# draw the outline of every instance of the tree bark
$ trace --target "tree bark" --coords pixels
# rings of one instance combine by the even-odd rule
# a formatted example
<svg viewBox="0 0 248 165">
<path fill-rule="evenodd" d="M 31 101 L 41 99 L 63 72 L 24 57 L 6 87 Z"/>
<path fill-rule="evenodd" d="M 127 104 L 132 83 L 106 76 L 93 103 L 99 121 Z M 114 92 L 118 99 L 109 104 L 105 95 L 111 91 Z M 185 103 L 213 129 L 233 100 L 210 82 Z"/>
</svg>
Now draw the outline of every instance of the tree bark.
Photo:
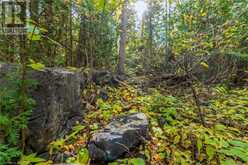
<svg viewBox="0 0 248 165">
<path fill-rule="evenodd" d="M 39 15 L 39 1 L 37 0 L 33 0 L 29 3 L 32 3 L 30 4 L 31 6 L 31 10 L 30 14 L 32 21 L 36 21 L 34 22 L 38 24 L 39 19 L 38 21 Z"/>
<path fill-rule="evenodd" d="M 66 11 L 64 16 L 66 19 L 65 18 L 63 26 L 65 27 L 66 31 L 65 33 L 66 39 L 64 42 L 65 45 L 67 45 L 67 48 L 65 50 L 66 55 L 65 58 L 66 66 L 73 66 L 73 43 L 72 26 L 72 0 L 71 0 L 67 2 L 64 2 L 64 7 Z"/>
<path fill-rule="evenodd" d="M 84 33 L 85 25 L 84 20 L 85 22 L 85 17 L 83 13 L 82 13 L 80 17 L 81 17 L 80 19 L 80 23 L 79 38 L 79 42 L 77 48 L 77 55 L 76 59 L 75 63 L 76 61 L 76 66 L 79 67 L 86 66 L 87 62 L 86 63 L 87 59 L 86 61 L 87 57 L 87 55 L 85 51 L 85 38 L 86 34 Z"/>
<path fill-rule="evenodd" d="M 117 66 L 117 74 L 121 75 L 125 75 L 125 64 L 126 54 L 125 50 L 127 37 L 127 22 L 128 24 L 127 10 L 128 0 L 125 0 L 123 5 L 121 17 L 120 34 L 119 51 L 119 58 Z"/>
<path fill-rule="evenodd" d="M 72 0 L 70 0 L 70 4 L 69 13 L 70 11 L 69 15 L 70 13 L 69 19 L 69 23 L 70 35 L 69 33 L 70 37 L 70 49 L 68 62 L 71 67 L 73 64 L 73 34 L 72 27 L 73 29 L 72 25 L 73 27 L 72 21 L 73 17 L 72 19 Z"/>
<path fill-rule="evenodd" d="M 165 53 L 165 68 L 167 73 L 171 73 L 172 71 L 172 66 L 171 62 L 173 58 L 172 56 L 173 56 L 171 51 L 171 47 L 169 39 L 170 23 L 170 4 L 168 0 L 165 0 L 165 4 L 166 6 L 165 8 L 166 12 L 165 10 L 166 16 L 165 20 L 166 26 L 165 24 L 166 30 L 166 36 Z"/>
<path fill-rule="evenodd" d="M 47 31 L 46 37 L 50 39 L 53 39 L 53 26 L 52 28 L 53 24 L 53 1 L 51 0 L 46 0 L 45 2 L 45 6 L 46 22 L 46 28 L 48 32 Z M 55 54 L 53 53 L 56 53 L 52 51 L 54 51 L 51 41 L 50 43 L 49 41 L 45 43 L 45 51 L 48 58 L 48 64 L 49 66 L 53 66 L 54 64 L 54 60 Z"/>
</svg>

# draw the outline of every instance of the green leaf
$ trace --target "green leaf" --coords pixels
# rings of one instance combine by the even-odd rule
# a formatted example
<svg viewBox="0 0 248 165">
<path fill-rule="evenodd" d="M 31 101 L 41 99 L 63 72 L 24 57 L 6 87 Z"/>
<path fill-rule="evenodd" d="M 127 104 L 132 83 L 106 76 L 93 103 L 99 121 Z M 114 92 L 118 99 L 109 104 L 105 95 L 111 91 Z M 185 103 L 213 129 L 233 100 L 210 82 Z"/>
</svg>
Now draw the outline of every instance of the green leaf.
<svg viewBox="0 0 248 165">
<path fill-rule="evenodd" d="M 35 26 L 31 24 L 30 23 L 27 27 L 28 35 L 28 39 L 33 41 L 37 41 L 42 39 L 41 38 L 39 27 Z"/>
<path fill-rule="evenodd" d="M 49 154 L 53 154 L 53 151 L 56 150 L 56 151 L 61 149 L 62 145 L 63 147 L 65 143 L 65 139 L 58 139 L 50 143 L 49 148 Z"/>
<path fill-rule="evenodd" d="M 77 134 L 85 128 L 85 126 L 81 125 L 77 125 L 72 128 L 73 132 L 70 134 L 68 134 L 70 135 L 66 137 L 65 140 L 66 141 L 67 141 L 76 137 Z"/>
<path fill-rule="evenodd" d="M 97 1 L 98 5 L 97 3 L 97 9 L 102 10 L 103 9 L 105 4 L 105 0 L 99 0 Z"/>
<path fill-rule="evenodd" d="M 181 136 L 177 135 L 176 136 L 174 139 L 174 144 L 178 144 L 180 141 L 180 137 Z"/>
<path fill-rule="evenodd" d="M 20 161 L 18 161 L 18 164 L 21 165 L 29 165 L 35 163 L 39 163 L 44 162 L 47 160 L 38 157 L 37 158 L 36 153 L 32 153 L 34 154 L 26 155 L 22 155 Z"/>
<path fill-rule="evenodd" d="M 226 128 L 226 126 L 222 124 L 217 124 L 216 126 L 215 124 L 215 129 L 219 131 L 224 131 Z"/>
<path fill-rule="evenodd" d="M 28 39 L 33 41 L 37 41 L 41 40 L 41 36 L 37 34 L 28 33 Z"/>
<path fill-rule="evenodd" d="M 117 162 L 110 162 L 112 163 L 108 163 L 108 165 L 119 165 L 119 163 Z"/>
<path fill-rule="evenodd" d="M 219 142 L 219 140 L 215 138 L 205 138 L 205 143 L 213 146 L 218 146 Z"/>
<path fill-rule="evenodd" d="M 144 160 L 140 158 L 133 158 L 135 159 L 131 159 L 130 158 L 129 163 L 131 163 L 131 165 L 145 165 L 146 164 Z"/>
<path fill-rule="evenodd" d="M 87 149 L 81 149 L 78 154 L 78 163 L 83 164 L 88 164 L 89 160 L 89 153 Z"/>
<path fill-rule="evenodd" d="M 238 140 L 233 140 L 228 142 L 230 143 L 230 144 L 237 147 L 241 147 L 245 149 L 248 149 L 248 143 L 243 142 Z"/>
<path fill-rule="evenodd" d="M 236 165 L 237 164 L 233 159 L 229 158 L 230 159 L 223 160 L 221 161 L 221 165 Z"/>
<path fill-rule="evenodd" d="M 206 147 L 206 152 L 209 159 L 210 161 L 214 156 L 215 152 L 215 148 L 213 146 L 209 145 Z"/>
<path fill-rule="evenodd" d="M 248 155 L 247 155 L 245 150 L 242 148 L 238 147 L 234 147 L 230 149 L 223 149 L 219 151 L 219 152 L 229 156 L 238 157 L 245 162 L 248 163 Z"/>
<path fill-rule="evenodd" d="M 35 70 L 40 71 L 44 71 L 45 67 L 43 64 L 39 63 L 32 63 L 28 65 L 30 67 Z"/>
<path fill-rule="evenodd" d="M 201 62 L 200 64 L 204 69 L 208 70 L 209 69 L 209 65 L 205 62 Z"/>
<path fill-rule="evenodd" d="M 92 130 L 96 130 L 100 128 L 99 127 L 97 123 L 93 123 L 95 124 L 90 125 L 90 127 Z"/>
<path fill-rule="evenodd" d="M 202 148 L 203 144 L 202 145 L 202 141 L 199 137 L 197 140 L 197 144 L 198 154 L 199 154 Z"/>
</svg>

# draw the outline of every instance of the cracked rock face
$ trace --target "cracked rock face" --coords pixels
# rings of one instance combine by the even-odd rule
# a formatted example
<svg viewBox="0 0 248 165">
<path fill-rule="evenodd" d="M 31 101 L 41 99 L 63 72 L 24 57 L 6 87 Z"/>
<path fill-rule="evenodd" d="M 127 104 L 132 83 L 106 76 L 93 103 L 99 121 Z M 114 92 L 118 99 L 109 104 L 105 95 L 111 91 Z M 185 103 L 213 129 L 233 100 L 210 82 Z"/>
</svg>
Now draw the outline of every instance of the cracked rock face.
<svg viewBox="0 0 248 165">
<path fill-rule="evenodd" d="M 30 75 L 31 78 L 38 81 L 38 87 L 34 90 L 31 91 L 31 94 L 36 101 L 37 105 L 33 112 L 28 124 L 29 129 L 28 134 L 27 144 L 33 149 L 39 152 L 45 149 L 49 143 L 57 138 L 62 137 L 76 122 L 82 118 L 82 110 L 80 98 L 80 77 L 76 73 L 68 71 L 61 69 L 47 69 L 43 72 L 35 72 Z"/>
<path fill-rule="evenodd" d="M 47 150 L 47 145 L 54 140 L 58 138 L 63 136 L 72 126 L 77 121 L 82 119 L 83 109 L 82 111 L 80 92 L 80 87 L 82 84 L 83 77 L 80 74 L 63 69 L 55 68 L 45 68 L 44 71 L 36 71 L 32 70 L 28 71 L 27 75 L 28 79 L 34 80 L 38 83 L 37 87 L 33 89 L 29 89 L 30 94 L 35 101 L 36 105 L 33 110 L 30 118 L 28 124 L 26 148 L 29 151 L 33 152 L 42 153 Z M 16 72 L 18 65 L 10 64 L 0 64 L 0 85 L 4 85 L 6 81 L 4 77 L 8 74 L 12 72 Z"/>
<path fill-rule="evenodd" d="M 90 154 L 90 156 L 93 161 L 106 162 L 115 160 L 119 158 L 124 154 L 128 152 L 143 143 L 146 138 L 148 138 L 148 120 L 144 113 L 137 113 L 135 114 L 127 115 L 122 117 L 116 118 L 103 129 L 96 133 L 94 133 L 88 147 Z"/>
</svg>

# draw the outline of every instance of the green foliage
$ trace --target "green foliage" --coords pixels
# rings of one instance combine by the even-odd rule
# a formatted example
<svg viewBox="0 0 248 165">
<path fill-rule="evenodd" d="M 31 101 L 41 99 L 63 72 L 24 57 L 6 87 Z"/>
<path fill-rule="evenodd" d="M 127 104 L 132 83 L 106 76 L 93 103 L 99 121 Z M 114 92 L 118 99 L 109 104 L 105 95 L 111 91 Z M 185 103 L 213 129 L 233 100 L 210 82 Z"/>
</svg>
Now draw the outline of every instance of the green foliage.
<svg viewBox="0 0 248 165">
<path fill-rule="evenodd" d="M 130 165 L 145 165 L 146 164 L 144 160 L 140 158 L 133 158 L 135 159 L 130 159 L 129 161 Z"/>
<path fill-rule="evenodd" d="M 36 154 L 32 154 L 28 155 L 22 155 L 20 160 L 18 162 L 19 165 L 32 165 L 30 164 L 42 165 L 42 163 L 44 163 L 43 165 L 45 165 L 46 160 L 38 157 L 37 158 Z"/>
<path fill-rule="evenodd" d="M 146 163 L 144 159 L 140 158 L 129 158 L 131 159 L 126 159 L 115 161 L 117 162 L 108 163 L 108 165 L 121 165 L 119 164 L 123 165 L 121 164 L 126 165 L 146 165 Z"/>
<path fill-rule="evenodd" d="M 38 62 L 38 63 L 32 60 L 30 60 L 30 64 L 28 66 L 37 71 L 44 71 L 45 67 L 44 65 Z"/>
<path fill-rule="evenodd" d="M 247 163 L 248 163 L 248 144 L 247 142 L 243 142 L 238 140 L 232 140 L 228 142 L 230 144 L 224 147 L 219 152 L 228 156 L 231 156 L 235 158 L 238 158 L 243 161 Z"/>
<path fill-rule="evenodd" d="M 228 52 L 226 55 L 229 59 L 237 63 L 238 66 L 243 67 L 243 69 L 247 69 L 248 67 L 248 54 L 241 53 L 237 52 Z"/>
<path fill-rule="evenodd" d="M 65 139 L 58 139 L 50 143 L 49 148 L 49 154 L 51 155 L 55 152 L 61 150 L 62 148 L 65 144 Z"/>
<path fill-rule="evenodd" d="M 75 126 L 72 128 L 72 133 L 67 136 L 65 140 L 70 140 L 76 138 L 76 135 L 86 128 L 84 125 L 79 125 L 79 124 Z"/>
<path fill-rule="evenodd" d="M 12 147 L 6 146 L 8 145 L 0 144 L 0 163 L 1 165 L 5 163 L 10 163 L 13 158 L 16 158 L 20 156 L 21 154 L 21 153 L 18 148 Z"/>
<path fill-rule="evenodd" d="M 63 139 L 58 139 L 50 143 L 48 147 L 49 147 L 49 154 L 52 155 L 58 151 L 62 150 L 65 146 L 67 141 L 73 140 L 76 139 L 78 133 L 79 133 L 86 128 L 84 127 L 86 126 L 81 125 L 77 125 L 72 128 L 72 132 L 67 136 Z"/>
<path fill-rule="evenodd" d="M 207 145 L 206 149 L 206 153 L 208 157 L 209 160 L 213 159 L 213 158 L 215 154 L 216 150 L 213 146 L 209 145 Z"/>
<path fill-rule="evenodd" d="M 84 165 L 88 164 L 90 159 L 88 150 L 84 148 L 78 151 L 76 156 L 75 157 L 71 157 L 66 160 L 67 163 L 71 163 L 86 164 Z"/>
<path fill-rule="evenodd" d="M 175 52 L 179 55 L 183 51 L 194 53 L 194 55 L 201 55 L 208 54 L 214 49 L 219 49 L 222 51 L 228 51 L 231 49 L 237 49 L 241 50 L 244 48 L 241 43 L 243 42 L 242 31 L 248 28 L 243 26 L 247 23 L 247 18 L 243 14 L 243 10 L 235 10 L 239 8 L 245 9 L 245 1 L 241 2 L 235 1 L 227 1 L 223 2 L 222 0 L 210 1 L 206 0 L 202 1 L 197 1 L 191 0 L 184 3 L 177 4 L 176 10 L 173 14 L 173 21 L 176 20 L 177 21 L 173 23 L 177 26 L 172 30 L 171 35 L 173 42 L 173 47 Z M 216 40 L 219 44 L 215 44 Z M 240 14 L 243 17 L 239 17 Z"/>
<path fill-rule="evenodd" d="M 164 118 L 168 125 L 169 124 L 173 125 L 177 124 L 176 120 L 175 120 L 178 116 L 178 111 L 180 110 L 181 106 L 181 101 L 176 98 L 172 96 L 164 96 L 157 92 L 154 92 L 151 96 L 151 98 L 148 109 L 149 110 L 152 112 L 156 112 L 156 113 L 160 114 L 160 116 Z"/>
<path fill-rule="evenodd" d="M 216 113 L 216 118 L 220 120 L 223 119 L 224 119 L 228 122 L 229 120 L 229 122 L 233 121 L 234 122 L 233 125 L 237 125 L 242 128 L 244 127 L 244 128 L 248 126 L 248 121 L 246 117 L 245 116 L 247 113 L 248 108 L 247 107 L 247 103 L 248 99 L 247 98 L 248 90 L 246 89 L 241 89 L 239 90 L 233 90 L 223 94 L 223 91 L 222 93 L 222 97 L 218 98 L 220 99 L 213 100 L 211 107 Z"/>
<path fill-rule="evenodd" d="M 227 94 L 228 92 L 228 90 L 226 86 L 221 85 L 222 86 L 218 85 L 220 86 L 217 86 L 213 89 L 219 94 Z"/>
<path fill-rule="evenodd" d="M 21 88 L 22 88 L 20 79 L 16 72 L 9 74 L 6 78 L 6 82 L 5 86 L 1 86 L 0 89 L 0 133 L 3 143 L 2 145 L 1 143 L 1 151 L 0 151 L 3 156 L 4 160 L 8 161 L 12 158 L 19 157 L 20 153 L 16 147 L 20 142 L 20 132 L 22 129 L 27 127 L 27 122 L 30 115 L 31 115 L 32 109 L 35 104 L 34 100 L 30 97 L 21 95 L 20 92 Z M 32 86 L 33 81 L 27 80 L 26 82 L 28 87 Z M 24 111 L 20 111 L 20 110 L 19 106 L 24 103 L 25 109 Z"/>
<path fill-rule="evenodd" d="M 209 69 L 209 65 L 205 62 L 201 62 L 200 64 L 204 69 L 208 70 Z"/>
</svg>

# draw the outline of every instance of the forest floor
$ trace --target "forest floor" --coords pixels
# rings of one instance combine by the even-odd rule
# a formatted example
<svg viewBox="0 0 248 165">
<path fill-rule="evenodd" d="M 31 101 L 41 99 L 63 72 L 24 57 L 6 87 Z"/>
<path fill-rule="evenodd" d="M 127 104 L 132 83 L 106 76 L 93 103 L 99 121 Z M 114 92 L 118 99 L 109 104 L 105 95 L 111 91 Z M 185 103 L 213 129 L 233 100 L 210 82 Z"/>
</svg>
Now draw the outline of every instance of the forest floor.
<svg viewBox="0 0 248 165">
<path fill-rule="evenodd" d="M 205 119 L 207 125 L 203 126 L 198 118 L 196 106 L 190 90 L 184 88 L 182 89 L 178 88 L 173 90 L 154 88 L 144 90 L 136 86 L 127 84 L 120 87 L 108 87 L 110 86 L 101 87 L 94 85 L 88 86 L 86 90 L 82 91 L 82 98 L 86 106 L 87 111 L 84 117 L 84 123 L 74 127 L 72 133 L 64 139 L 59 139 L 50 144 L 50 154 L 54 154 L 63 153 L 67 157 L 65 161 L 69 163 L 78 163 L 87 165 L 90 161 L 89 155 L 86 147 L 92 133 L 102 128 L 110 122 L 114 117 L 135 112 L 142 112 L 146 114 L 150 121 L 149 129 L 150 139 L 146 143 L 135 151 L 127 154 L 126 158 L 109 164 L 110 165 L 126 164 L 141 165 L 147 163 L 153 165 L 176 164 L 218 164 L 225 165 L 248 164 L 248 89 L 233 89 L 229 90 L 223 86 L 218 86 L 207 88 L 200 86 L 196 87 Z M 103 89 L 108 98 L 104 101 L 99 95 Z"/>
</svg>

